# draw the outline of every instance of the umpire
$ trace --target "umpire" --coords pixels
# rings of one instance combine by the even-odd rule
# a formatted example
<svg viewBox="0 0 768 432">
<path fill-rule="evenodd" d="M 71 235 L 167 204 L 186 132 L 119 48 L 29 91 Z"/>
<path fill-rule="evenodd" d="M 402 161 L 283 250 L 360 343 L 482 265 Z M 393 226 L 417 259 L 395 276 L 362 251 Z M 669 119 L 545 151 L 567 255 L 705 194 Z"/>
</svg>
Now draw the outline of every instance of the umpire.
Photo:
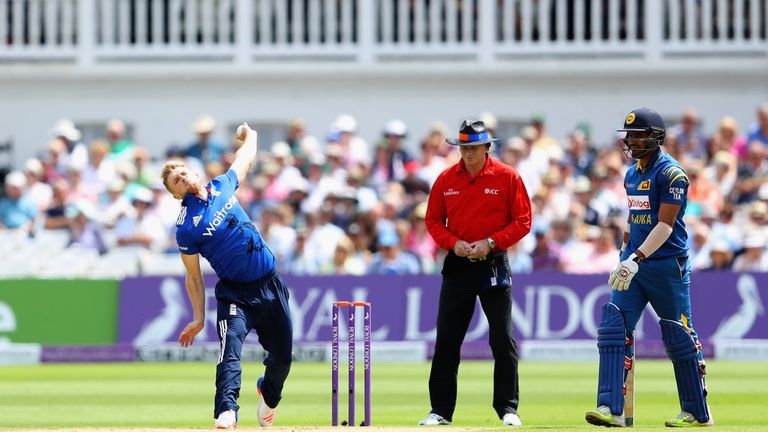
<svg viewBox="0 0 768 432">
<path fill-rule="evenodd" d="M 441 173 L 434 184 L 429 197 L 426 219 L 428 230 L 438 245 L 449 251 L 444 262 L 437 320 L 437 335 L 429 382 L 431 412 L 419 425 L 449 425 L 452 421 L 457 395 L 457 378 L 461 346 L 474 312 L 476 300 L 478 296 L 489 323 L 489 341 L 495 361 L 493 407 L 504 425 L 518 426 L 522 424 L 518 415 L 518 353 L 511 322 L 511 275 L 506 250 L 529 232 L 531 225 L 531 204 L 520 175 L 512 168 L 490 157 L 488 153 L 493 140 L 482 121 L 464 120 L 457 139 L 447 138 L 448 143 L 459 147 L 461 160 Z"/>
</svg>

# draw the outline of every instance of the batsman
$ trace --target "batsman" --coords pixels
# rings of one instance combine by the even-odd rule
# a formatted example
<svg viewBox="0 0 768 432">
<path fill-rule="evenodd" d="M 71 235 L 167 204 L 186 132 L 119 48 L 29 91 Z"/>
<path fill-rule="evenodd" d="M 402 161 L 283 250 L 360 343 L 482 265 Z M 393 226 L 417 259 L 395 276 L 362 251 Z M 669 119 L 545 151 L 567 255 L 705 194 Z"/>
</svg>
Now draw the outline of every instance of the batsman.
<svg viewBox="0 0 768 432">
<path fill-rule="evenodd" d="M 609 276 L 609 283 L 613 289 L 610 302 L 604 305 L 597 340 L 599 352 L 599 372 L 596 410 L 586 412 L 585 418 L 590 424 L 612 427 L 625 427 L 625 379 L 633 367 L 634 351 L 633 331 L 645 307 L 649 302 L 660 318 L 661 333 L 666 352 L 673 364 L 680 404 L 680 414 L 664 423 L 668 427 L 710 426 L 714 424 L 707 402 L 704 361 L 697 335 L 693 327 L 690 298 L 690 265 L 688 257 L 687 236 L 684 221 L 689 181 L 679 163 L 661 149 L 666 137 L 666 128 L 661 116 L 653 109 L 639 108 L 628 114 L 619 132 L 624 153 L 637 162 L 626 172 L 624 184 L 628 198 L 629 214 L 619 261 Z"/>
</svg>

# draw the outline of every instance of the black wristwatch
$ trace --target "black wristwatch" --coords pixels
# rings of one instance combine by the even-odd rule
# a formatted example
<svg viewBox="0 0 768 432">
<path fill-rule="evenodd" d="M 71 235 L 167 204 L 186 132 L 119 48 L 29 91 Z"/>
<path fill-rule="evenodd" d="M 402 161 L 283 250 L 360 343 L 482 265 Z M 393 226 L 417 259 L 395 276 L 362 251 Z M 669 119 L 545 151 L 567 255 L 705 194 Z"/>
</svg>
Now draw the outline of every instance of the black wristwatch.
<svg viewBox="0 0 768 432">
<path fill-rule="evenodd" d="M 487 241 L 490 249 L 492 250 L 496 248 L 496 243 L 493 239 L 489 237 L 488 239 L 487 237 Z"/>
</svg>

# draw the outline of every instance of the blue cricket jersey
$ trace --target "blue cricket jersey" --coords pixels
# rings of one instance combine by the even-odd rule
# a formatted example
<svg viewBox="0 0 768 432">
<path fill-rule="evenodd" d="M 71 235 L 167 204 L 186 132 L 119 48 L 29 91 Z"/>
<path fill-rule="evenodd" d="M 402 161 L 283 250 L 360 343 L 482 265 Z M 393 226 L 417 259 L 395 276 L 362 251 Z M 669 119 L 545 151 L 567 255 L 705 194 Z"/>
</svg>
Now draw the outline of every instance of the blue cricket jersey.
<svg viewBox="0 0 768 432">
<path fill-rule="evenodd" d="M 274 270 L 276 263 L 275 256 L 267 246 L 249 218 L 240 205 L 235 192 L 239 185 L 236 173 L 230 169 L 224 174 L 213 179 L 206 187 L 208 191 L 208 199 L 204 200 L 194 194 L 187 194 L 182 201 L 182 208 L 176 223 L 177 227 L 176 238 L 180 252 L 186 254 L 200 254 L 208 260 L 219 278 L 239 282 L 248 282 L 257 280 Z"/>
<path fill-rule="evenodd" d="M 644 170 L 638 162 L 626 172 L 624 184 L 628 198 L 630 230 L 630 238 L 625 252 L 626 256 L 634 252 L 646 239 L 648 235 L 658 222 L 658 211 L 661 203 L 677 204 L 681 206 L 674 224 L 672 233 L 665 243 L 647 259 L 657 259 L 687 255 L 687 234 L 683 218 L 685 213 L 689 180 L 686 174 L 675 159 L 659 149 L 649 162 Z"/>
</svg>

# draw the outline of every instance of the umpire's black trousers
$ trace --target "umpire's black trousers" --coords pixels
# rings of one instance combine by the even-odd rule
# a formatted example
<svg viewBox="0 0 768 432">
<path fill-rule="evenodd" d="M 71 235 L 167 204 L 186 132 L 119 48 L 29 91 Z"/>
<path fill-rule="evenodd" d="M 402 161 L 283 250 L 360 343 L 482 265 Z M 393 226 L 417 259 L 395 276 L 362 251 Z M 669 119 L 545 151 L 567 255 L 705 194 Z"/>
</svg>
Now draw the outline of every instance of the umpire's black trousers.
<svg viewBox="0 0 768 432">
<path fill-rule="evenodd" d="M 493 406 L 500 419 L 507 413 L 516 413 L 519 399 L 518 378 L 518 352 L 512 329 L 511 314 L 511 285 L 508 278 L 504 281 L 497 280 L 498 286 L 489 286 L 491 259 L 475 263 L 451 253 L 445 259 L 437 320 L 437 335 L 429 382 L 430 400 L 433 412 L 452 422 L 457 396 L 457 380 L 461 346 L 471 321 L 478 295 L 489 324 L 489 343 L 495 360 Z M 510 274 L 506 252 L 495 255 L 504 267 L 506 275 Z"/>
</svg>

